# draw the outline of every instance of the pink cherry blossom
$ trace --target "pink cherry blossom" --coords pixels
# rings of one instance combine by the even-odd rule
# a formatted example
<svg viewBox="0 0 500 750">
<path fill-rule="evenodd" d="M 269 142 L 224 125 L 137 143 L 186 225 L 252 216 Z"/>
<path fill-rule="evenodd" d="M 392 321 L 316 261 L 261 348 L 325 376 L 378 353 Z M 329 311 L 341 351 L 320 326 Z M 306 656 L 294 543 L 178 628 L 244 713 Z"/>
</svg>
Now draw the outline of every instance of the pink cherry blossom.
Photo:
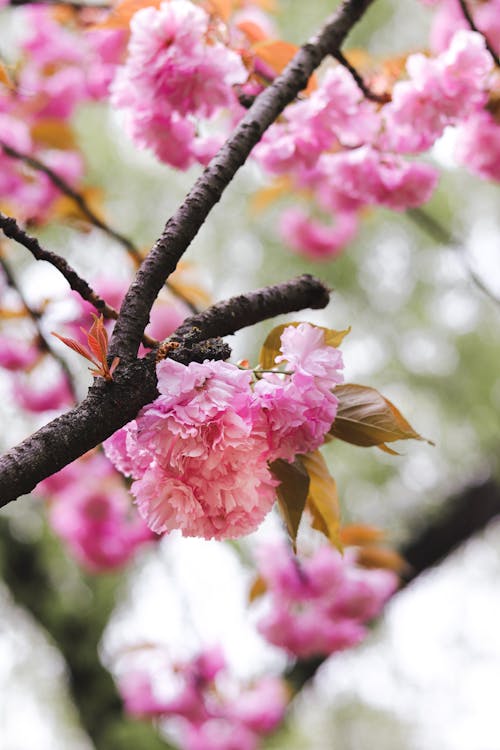
<svg viewBox="0 0 500 750">
<path fill-rule="evenodd" d="M 119 686 L 127 711 L 136 716 L 162 717 L 167 731 L 171 726 L 175 728 L 177 741 L 183 750 L 256 750 L 260 739 L 274 730 L 282 720 L 288 700 L 288 692 L 279 678 L 265 677 L 249 685 L 239 685 L 229 672 L 222 650 L 217 647 L 203 651 L 189 661 L 170 665 L 170 670 L 173 674 L 168 675 L 169 665 L 165 664 L 165 678 L 170 677 L 168 695 L 162 690 L 162 671 L 156 668 L 154 674 L 142 668 L 129 670 L 120 677 Z"/>
<path fill-rule="evenodd" d="M 327 72 L 317 89 L 305 100 L 291 105 L 285 110 L 283 123 L 278 123 L 270 127 L 254 150 L 253 154 L 266 170 L 275 174 L 313 166 L 322 152 L 340 143 L 346 146 L 356 146 L 373 140 L 380 126 L 380 121 L 374 105 L 366 100 L 349 72 L 343 66 L 337 66 Z"/>
<path fill-rule="evenodd" d="M 237 106 L 231 86 L 246 81 L 247 73 L 239 55 L 210 35 L 208 15 L 204 9 L 186 0 L 172 0 L 164 3 L 158 9 L 151 7 L 141 9 L 132 17 L 131 34 L 126 62 L 119 70 L 112 86 L 112 103 L 127 114 L 127 126 L 131 136 L 139 145 L 152 148 L 160 159 L 181 169 L 188 167 L 196 158 L 205 162 L 221 142 L 217 139 L 198 138 L 194 118 L 210 118 L 224 108 Z"/>
<path fill-rule="evenodd" d="M 461 163 L 473 172 L 486 179 L 500 181 L 500 124 L 487 110 L 475 114 L 465 121 L 458 130 L 456 149 L 456 157 Z"/>
<path fill-rule="evenodd" d="M 306 453 L 319 447 L 335 418 L 338 402 L 331 390 L 343 379 L 340 371 L 343 367 L 342 357 L 339 350 L 325 344 L 323 331 L 307 324 L 301 324 L 297 327 L 291 326 L 286 328 L 281 337 L 281 354 L 276 359 L 277 364 L 285 361 L 287 369 L 292 371 L 292 375 L 265 374 L 255 385 L 255 395 L 264 414 L 271 460 L 281 458 L 292 462 L 296 453 Z"/>
<path fill-rule="evenodd" d="M 282 214 L 280 220 L 281 235 L 288 246 L 299 253 L 313 260 L 325 260 L 337 257 L 354 237 L 358 226 L 358 221 L 355 213 L 349 212 L 338 213 L 333 224 L 329 225 L 320 222 L 313 219 L 302 210 L 293 206 Z"/>
<path fill-rule="evenodd" d="M 326 200 L 326 191 L 330 191 L 331 203 L 337 203 L 340 195 L 353 206 L 351 207 L 377 204 L 396 210 L 403 210 L 423 204 L 430 198 L 438 180 L 437 170 L 429 164 L 406 161 L 396 155 L 380 152 L 369 146 L 333 154 L 324 154 L 319 160 L 317 178 L 322 174 L 327 183 L 321 186 Z"/>
<path fill-rule="evenodd" d="M 91 452 L 38 485 L 36 492 L 49 499 L 49 517 L 52 528 L 65 542 L 74 558 L 85 568 L 94 573 L 115 569 L 122 566 L 131 559 L 139 547 L 153 540 L 154 536 L 139 516 L 132 503 L 132 499 L 125 487 L 122 479 L 104 455 L 98 452 Z"/>
<path fill-rule="evenodd" d="M 430 35 L 431 48 L 433 52 L 441 52 L 447 48 L 455 32 L 461 29 L 470 30 L 469 25 L 457 0 L 440 0 L 437 11 L 433 17 Z M 471 5 L 470 10 L 476 26 L 486 37 L 496 51 L 500 51 L 500 0 L 487 0 L 487 2 L 478 2 Z"/>
<path fill-rule="evenodd" d="M 166 359 L 157 366 L 159 398 L 141 411 L 136 421 L 125 428 L 114 436 L 106 445 L 109 457 L 116 462 L 116 454 L 125 448 L 126 454 L 117 464 L 121 469 L 127 467 L 136 480 L 131 487 L 141 514 L 153 530 L 159 533 L 178 528 L 186 535 L 220 538 L 239 536 L 256 529 L 273 504 L 275 483 L 267 467 L 265 451 L 267 446 L 261 435 L 253 429 L 258 413 L 250 386 L 251 374 L 224 362 L 191 363 L 188 367 Z"/>
<path fill-rule="evenodd" d="M 285 547 L 270 546 L 259 551 L 259 570 L 267 584 L 268 598 L 268 610 L 259 623 L 259 630 L 268 641 L 301 658 L 324 656 L 356 645 L 366 637 L 366 622 L 379 614 L 385 602 L 397 588 L 397 575 L 387 570 L 368 570 L 357 567 L 349 553 L 343 557 L 333 548 L 325 546 L 317 550 L 311 558 L 299 562 Z"/>
<path fill-rule="evenodd" d="M 486 84 L 493 67 L 493 61 L 485 46 L 484 38 L 478 33 L 463 30 L 456 33 L 451 40 L 449 48 L 436 58 L 431 59 L 421 54 L 410 55 L 407 62 L 409 80 L 396 83 L 393 91 L 392 102 L 383 108 L 386 130 L 383 140 L 385 146 L 398 152 L 418 152 L 428 149 L 442 134 L 446 126 L 455 124 L 480 108 L 487 101 Z"/>
<path fill-rule="evenodd" d="M 63 490 L 52 503 L 50 507 L 50 521 L 55 531 L 68 545 L 73 555 L 78 562 L 92 572 L 99 572 L 120 567 L 130 559 L 138 547 L 153 539 L 153 535 L 140 518 L 132 505 L 129 493 L 116 480 L 99 487 L 87 479 L 84 484 L 81 479 L 67 490 Z"/>
</svg>

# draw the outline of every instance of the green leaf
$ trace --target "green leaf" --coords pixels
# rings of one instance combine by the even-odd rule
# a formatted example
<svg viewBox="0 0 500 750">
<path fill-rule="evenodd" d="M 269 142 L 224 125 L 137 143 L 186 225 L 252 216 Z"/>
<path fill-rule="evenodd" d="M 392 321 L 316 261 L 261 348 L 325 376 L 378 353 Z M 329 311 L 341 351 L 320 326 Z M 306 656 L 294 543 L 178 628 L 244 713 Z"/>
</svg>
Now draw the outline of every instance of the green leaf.
<svg viewBox="0 0 500 750">
<path fill-rule="evenodd" d="M 289 322 L 279 325 L 272 329 L 266 338 L 259 354 L 259 364 L 263 370 L 268 370 L 275 367 L 275 358 L 280 354 L 281 340 L 281 336 L 286 327 L 293 326 L 298 327 L 302 322 Z M 324 327 L 314 325 L 313 327 L 318 328 L 324 332 L 325 344 L 332 347 L 339 347 L 344 337 L 350 332 L 350 328 L 342 331 L 338 331 Z"/>
<path fill-rule="evenodd" d="M 335 547 L 342 551 L 342 544 L 340 538 L 340 508 L 336 483 L 329 471 L 322 454 L 318 450 L 299 457 L 310 478 L 309 491 L 307 499 L 307 507 L 313 518 L 312 526 L 324 534 Z"/>
<path fill-rule="evenodd" d="M 400 440 L 412 439 L 425 440 L 411 426 L 394 405 L 374 388 L 353 384 L 337 385 L 334 392 L 339 401 L 337 415 L 329 432 L 331 436 L 352 444 L 365 447 L 376 446 L 388 453 L 396 453 L 384 443 Z"/>
<path fill-rule="evenodd" d="M 270 468 L 273 474 L 281 483 L 277 488 L 278 507 L 283 518 L 292 544 L 295 551 L 299 524 L 304 510 L 309 488 L 309 476 L 301 461 L 296 459 L 292 464 L 280 459 L 270 463 Z"/>
</svg>

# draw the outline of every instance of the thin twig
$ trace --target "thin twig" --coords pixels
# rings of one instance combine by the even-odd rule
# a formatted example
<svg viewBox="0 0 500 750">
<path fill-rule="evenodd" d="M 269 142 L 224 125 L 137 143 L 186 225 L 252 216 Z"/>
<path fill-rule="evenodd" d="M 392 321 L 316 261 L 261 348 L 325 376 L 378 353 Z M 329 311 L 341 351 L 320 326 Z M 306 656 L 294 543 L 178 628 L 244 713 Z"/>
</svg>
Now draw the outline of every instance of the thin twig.
<svg viewBox="0 0 500 750">
<path fill-rule="evenodd" d="M 14 240 L 26 248 L 36 260 L 46 261 L 58 270 L 66 280 L 72 289 L 78 293 L 82 298 L 92 304 L 105 318 L 116 320 L 119 312 L 111 306 L 92 289 L 86 280 L 79 276 L 63 257 L 42 247 L 37 238 L 29 234 L 21 228 L 15 219 L 7 216 L 0 212 L 0 228 L 7 237 Z M 143 344 L 150 348 L 158 347 L 158 341 L 144 334 L 143 339 Z"/>
<path fill-rule="evenodd" d="M 55 351 L 53 350 L 40 325 L 40 313 L 32 308 L 26 299 L 21 289 L 1 253 L 0 254 L 0 267 L 2 268 L 8 284 L 17 294 L 26 312 L 30 318 L 36 330 L 38 347 L 41 352 L 51 355 L 64 372 L 71 395 L 76 403 L 78 399 L 72 373 L 64 359 Z"/>
<path fill-rule="evenodd" d="M 435 218 L 420 208 L 415 208 L 406 210 L 406 215 L 417 226 L 424 231 L 438 243 L 454 247 L 460 253 L 467 271 L 473 283 L 491 300 L 497 305 L 500 305 L 500 299 L 488 288 L 477 274 L 472 267 L 465 248 L 463 244 L 445 227 Z"/>
<path fill-rule="evenodd" d="M 476 25 L 465 0 L 458 0 L 460 6 L 463 14 L 471 29 L 476 32 L 482 35 L 485 41 L 486 47 L 493 59 L 497 67 L 500 67 L 500 59 L 497 53 L 493 48 L 485 34 L 481 31 L 480 31 Z"/>
<path fill-rule="evenodd" d="M 75 190 L 61 177 L 43 162 L 37 158 L 19 151 L 0 140 L 0 146 L 6 155 L 24 162 L 34 169 L 46 175 L 57 188 L 74 202 L 90 222 L 106 234 L 120 243 L 134 260 L 135 264 L 139 266 L 143 258 L 137 246 L 127 237 L 114 229 L 95 214 L 82 194 Z M 173 295 L 185 304 L 192 313 L 196 314 L 199 310 L 186 296 L 167 281 L 165 285 Z"/>
<path fill-rule="evenodd" d="M 109 3 L 102 2 L 96 3 L 88 3 L 80 2 L 77 0 L 9 0 L 9 5 L 13 7 L 28 5 L 35 5 L 62 6 L 71 8 L 78 11 L 81 10 L 93 9 L 100 10 L 111 10 L 113 6 Z"/>
<path fill-rule="evenodd" d="M 21 152 L 0 140 L 0 146 L 6 155 L 18 160 L 22 161 L 34 169 L 45 174 L 58 189 L 75 203 L 87 219 L 95 226 L 120 243 L 135 260 L 140 263 L 142 259 L 141 253 L 131 240 L 102 221 L 96 213 L 92 210 L 84 196 L 74 189 L 62 178 L 57 173 L 36 157 Z"/>
<path fill-rule="evenodd" d="M 365 82 L 360 74 L 339 49 L 331 55 L 350 72 L 358 87 L 367 99 L 379 103 L 384 104 L 391 101 L 391 97 L 389 93 L 377 94 L 371 90 Z"/>
</svg>

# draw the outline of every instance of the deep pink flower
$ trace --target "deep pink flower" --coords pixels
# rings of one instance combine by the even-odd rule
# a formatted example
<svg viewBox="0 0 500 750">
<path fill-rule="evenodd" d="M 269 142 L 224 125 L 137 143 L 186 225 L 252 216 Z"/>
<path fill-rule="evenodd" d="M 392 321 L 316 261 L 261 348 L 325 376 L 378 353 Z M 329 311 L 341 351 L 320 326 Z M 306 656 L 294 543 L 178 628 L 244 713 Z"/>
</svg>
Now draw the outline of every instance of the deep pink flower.
<svg viewBox="0 0 500 750">
<path fill-rule="evenodd" d="M 138 515 L 121 477 L 102 453 L 92 451 L 38 485 L 37 492 L 47 496 L 50 501 L 50 522 L 55 532 L 64 540 L 75 559 L 84 567 L 94 573 L 118 568 L 130 560 L 138 548 L 154 539 L 154 535 Z"/>
<path fill-rule="evenodd" d="M 17 377 L 13 383 L 13 395 L 16 402 L 23 409 L 35 413 L 61 409 L 63 407 L 73 404 L 74 398 L 68 384 L 67 376 L 61 372 L 56 381 L 46 385 L 34 385 L 33 381 L 34 375 L 28 380 Z"/>
<path fill-rule="evenodd" d="M 0 367 L 13 371 L 23 370 L 31 368 L 40 356 L 40 352 L 37 346 L 32 344 L 26 344 L 25 342 L 0 335 Z"/>
<path fill-rule="evenodd" d="M 269 608 L 259 624 L 259 630 L 268 641 L 301 658 L 326 655 L 357 645 L 366 635 L 365 623 L 380 613 L 385 602 L 397 588 L 397 575 L 387 570 L 365 570 L 356 566 L 351 556 L 346 553 L 344 557 L 331 547 L 323 546 L 309 559 L 302 561 L 295 559 L 290 551 L 282 546 L 265 548 L 259 551 L 259 570 L 267 585 Z"/>
</svg>

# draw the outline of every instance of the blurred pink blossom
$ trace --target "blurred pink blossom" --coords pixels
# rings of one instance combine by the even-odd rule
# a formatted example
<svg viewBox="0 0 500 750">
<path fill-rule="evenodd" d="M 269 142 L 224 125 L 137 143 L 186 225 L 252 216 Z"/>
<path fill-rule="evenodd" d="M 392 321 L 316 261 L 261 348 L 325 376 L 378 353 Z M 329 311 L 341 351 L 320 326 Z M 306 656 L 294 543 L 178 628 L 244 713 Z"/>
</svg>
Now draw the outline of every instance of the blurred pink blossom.
<svg viewBox="0 0 500 750">
<path fill-rule="evenodd" d="M 238 685 L 229 673 L 222 649 L 215 647 L 204 651 L 189 661 L 171 666 L 175 673 L 169 676 L 175 678 L 166 697 L 161 695 L 162 675 L 157 668 L 153 674 L 144 669 L 132 670 L 123 674 L 119 680 L 119 689 L 125 703 L 126 710 L 133 715 L 145 717 L 159 717 L 173 721 L 180 747 L 184 750 L 256 750 L 260 739 L 274 730 L 282 721 L 289 694 L 280 678 L 265 677 L 248 686 Z"/>
<path fill-rule="evenodd" d="M 456 157 L 461 163 L 473 172 L 486 179 L 500 180 L 500 124 L 487 110 L 475 114 L 465 121 L 458 130 L 456 149 Z"/>
<path fill-rule="evenodd" d="M 357 645 L 366 635 L 366 622 L 379 614 L 385 602 L 397 588 L 398 578 L 393 572 L 385 570 L 367 570 L 356 566 L 352 557 L 347 552 L 343 557 L 331 547 L 325 546 L 318 549 L 311 558 L 303 561 L 297 559 L 282 545 L 263 548 L 258 552 L 258 562 L 260 573 L 266 582 L 268 595 L 268 610 L 259 623 L 259 630 L 268 641 L 300 658 L 323 656 Z"/>
<path fill-rule="evenodd" d="M 292 207 L 282 213 L 280 220 L 280 228 L 282 237 L 289 247 L 312 260 L 325 260 L 337 257 L 354 237 L 358 227 L 358 220 L 354 212 L 341 212 L 336 215 L 334 223 L 329 225 L 313 219 L 302 210 L 296 207 Z"/>
<path fill-rule="evenodd" d="M 11 371 L 23 370 L 31 368 L 40 356 L 40 352 L 37 346 L 33 344 L 26 344 L 25 342 L 8 337 L 0 335 L 0 367 L 4 368 Z"/>
<path fill-rule="evenodd" d="M 17 376 L 13 382 L 13 396 L 18 405 L 24 410 L 35 413 L 39 413 L 53 410 L 57 410 L 74 403 L 74 397 L 68 383 L 67 376 L 62 372 L 55 381 L 46 385 L 33 383 L 34 374 L 29 380 Z"/>
<path fill-rule="evenodd" d="M 429 58 L 421 54 L 410 55 L 407 61 L 408 80 L 396 83 L 393 91 L 392 102 L 384 107 L 385 132 L 382 139 L 385 147 L 401 153 L 414 153 L 428 149 L 442 134 L 447 125 L 456 124 L 481 107 L 487 99 L 486 87 L 489 75 L 493 68 L 493 59 L 486 49 L 483 37 L 479 34 L 471 31 L 462 30 L 455 33 L 448 48 L 435 58 Z"/>
</svg>

